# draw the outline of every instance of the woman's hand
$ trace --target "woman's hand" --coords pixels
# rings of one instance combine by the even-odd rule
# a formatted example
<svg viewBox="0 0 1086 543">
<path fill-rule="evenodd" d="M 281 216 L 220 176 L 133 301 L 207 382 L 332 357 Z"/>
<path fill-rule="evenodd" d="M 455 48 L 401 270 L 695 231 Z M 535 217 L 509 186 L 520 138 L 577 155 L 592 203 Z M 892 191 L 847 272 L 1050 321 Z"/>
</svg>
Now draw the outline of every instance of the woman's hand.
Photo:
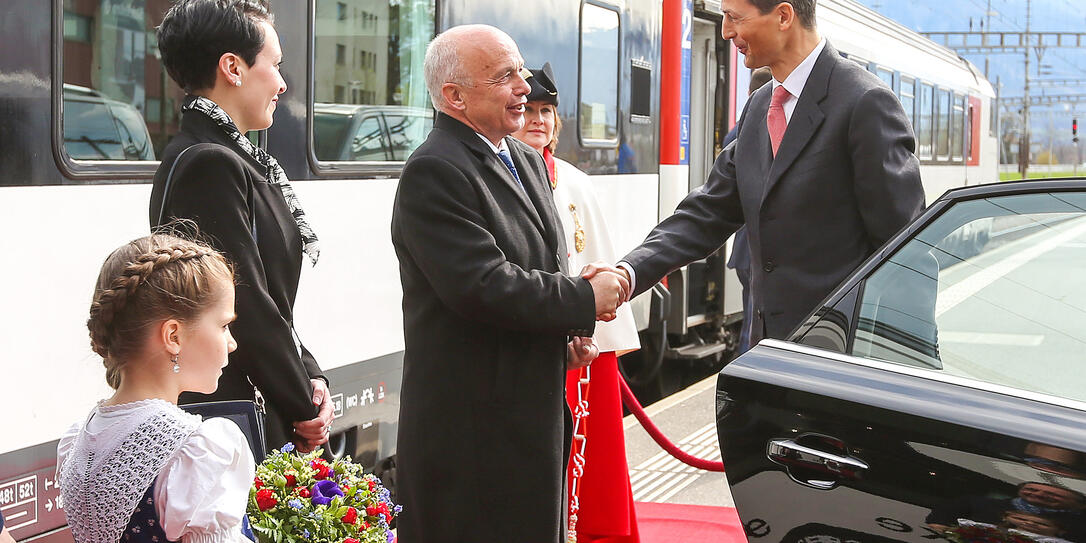
<svg viewBox="0 0 1086 543">
<path fill-rule="evenodd" d="M 334 411 L 329 390 L 326 382 L 322 379 L 311 379 L 312 391 L 312 403 L 321 407 L 317 416 L 310 420 L 292 423 L 298 438 L 295 443 L 300 452 L 309 452 L 319 446 L 328 442 L 332 422 L 334 418 Z"/>
</svg>

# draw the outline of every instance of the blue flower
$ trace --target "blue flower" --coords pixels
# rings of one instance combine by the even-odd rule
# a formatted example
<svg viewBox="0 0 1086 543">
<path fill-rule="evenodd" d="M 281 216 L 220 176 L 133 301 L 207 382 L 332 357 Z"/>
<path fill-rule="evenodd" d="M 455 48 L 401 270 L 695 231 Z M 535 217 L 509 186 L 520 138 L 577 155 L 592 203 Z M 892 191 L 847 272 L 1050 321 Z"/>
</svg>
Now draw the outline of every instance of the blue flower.
<svg viewBox="0 0 1086 543">
<path fill-rule="evenodd" d="M 302 504 L 300 500 L 295 498 L 289 501 L 288 504 L 291 508 L 297 509 L 301 509 L 302 508 Z"/>
<path fill-rule="evenodd" d="M 280 450 L 284 453 L 289 453 L 295 450 L 295 445 L 291 442 L 287 442 Z"/>
<path fill-rule="evenodd" d="M 387 543 L 392 543 L 396 539 L 391 531 L 386 531 L 386 535 Z"/>
<path fill-rule="evenodd" d="M 402 511 L 402 507 L 401 505 L 398 505 L 394 506 L 394 513 L 397 514 L 401 513 Z"/>
<path fill-rule="evenodd" d="M 336 482 L 326 479 L 316 483 L 311 490 L 311 502 L 315 505 L 328 505 L 335 496 L 343 497 L 344 494 Z"/>
<path fill-rule="evenodd" d="M 309 539 L 310 537 L 310 533 L 308 529 L 304 529 L 302 534 L 303 538 Z"/>
</svg>

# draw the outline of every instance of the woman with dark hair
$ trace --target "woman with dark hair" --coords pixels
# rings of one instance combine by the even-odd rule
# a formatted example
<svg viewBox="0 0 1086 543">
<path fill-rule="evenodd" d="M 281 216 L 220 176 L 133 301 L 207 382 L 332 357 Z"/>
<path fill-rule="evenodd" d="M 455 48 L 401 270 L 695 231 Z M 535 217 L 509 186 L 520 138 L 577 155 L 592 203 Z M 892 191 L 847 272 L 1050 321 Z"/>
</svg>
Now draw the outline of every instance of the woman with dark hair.
<svg viewBox="0 0 1086 543">
<path fill-rule="evenodd" d="M 277 448 L 289 441 L 306 451 L 326 442 L 333 416 L 327 383 L 313 356 L 301 343 L 293 326 L 293 310 L 304 253 L 315 266 L 318 255 L 317 238 L 284 172 L 276 160 L 245 137 L 248 131 L 266 129 L 271 126 L 279 95 L 287 90 L 279 69 L 282 53 L 272 16 L 262 0 L 180 0 L 168 10 L 157 33 L 162 60 L 170 76 L 185 92 L 179 133 L 167 145 L 153 183 L 148 214 L 152 228 L 176 218 L 191 219 L 204 236 L 236 264 L 238 321 L 231 327 L 238 343 L 213 395 L 184 394 L 182 404 L 202 401 L 263 398 L 266 403 L 266 447 Z"/>
<path fill-rule="evenodd" d="M 617 357 L 640 347 L 632 311 L 627 303 L 618 308 L 614 321 L 597 323 L 593 338 L 600 352 L 589 368 L 567 371 L 566 398 L 575 417 L 574 432 L 585 439 L 575 439 L 569 467 L 570 533 L 575 533 L 577 542 L 637 543 L 639 539 L 626 457 Z M 531 70 L 532 76 L 528 80 L 532 90 L 528 96 L 524 114 L 525 125 L 512 135 L 534 148 L 543 155 L 553 191 L 554 202 L 562 222 L 571 270 L 580 270 L 592 262 L 615 262 L 616 256 L 606 224 L 587 175 L 571 164 L 554 156 L 561 125 L 557 110 L 559 96 L 550 65 L 546 62 L 540 70 Z"/>
</svg>

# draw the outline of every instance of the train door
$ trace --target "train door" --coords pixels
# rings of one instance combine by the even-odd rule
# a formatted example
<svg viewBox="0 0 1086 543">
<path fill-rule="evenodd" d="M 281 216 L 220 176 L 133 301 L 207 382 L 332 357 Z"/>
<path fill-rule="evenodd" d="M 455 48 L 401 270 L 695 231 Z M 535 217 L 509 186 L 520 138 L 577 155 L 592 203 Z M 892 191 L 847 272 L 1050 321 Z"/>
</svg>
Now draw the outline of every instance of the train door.
<svg viewBox="0 0 1086 543">
<path fill-rule="evenodd" d="M 725 117 L 726 101 L 721 99 L 728 86 L 724 78 L 727 53 L 726 45 L 720 37 L 718 20 L 694 16 L 690 30 L 691 50 L 689 89 L 690 104 L 689 141 L 689 170 L 688 189 L 693 190 L 704 184 L 712 168 L 728 127 L 722 127 L 721 122 Z M 726 248 L 704 260 L 692 263 L 681 277 L 674 277 L 685 283 L 685 304 L 673 304 L 668 324 L 668 333 L 685 337 L 695 328 L 697 340 L 678 347 L 672 354 L 682 358 L 700 358 L 711 357 L 724 351 L 729 343 L 719 334 L 720 327 L 731 320 L 741 318 L 740 286 L 734 272 L 725 268 L 728 253 Z"/>
</svg>

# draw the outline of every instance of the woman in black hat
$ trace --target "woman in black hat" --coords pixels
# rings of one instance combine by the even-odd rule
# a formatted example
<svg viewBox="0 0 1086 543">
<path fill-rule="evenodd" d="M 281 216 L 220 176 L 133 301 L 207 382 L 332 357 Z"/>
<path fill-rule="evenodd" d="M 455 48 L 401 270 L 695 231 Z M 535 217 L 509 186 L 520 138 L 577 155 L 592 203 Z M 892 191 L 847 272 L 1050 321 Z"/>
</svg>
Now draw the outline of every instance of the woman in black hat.
<svg viewBox="0 0 1086 543">
<path fill-rule="evenodd" d="M 586 438 L 576 441 L 569 465 L 571 533 L 575 530 L 580 543 L 604 539 L 609 542 L 635 543 L 639 540 L 626 458 L 617 356 L 640 348 L 636 327 L 629 305 L 623 304 L 612 322 L 597 323 L 594 339 L 601 354 L 590 367 L 568 372 L 566 385 L 567 399 L 575 418 L 575 433 Z M 562 123 L 557 113 L 558 91 L 551 68 L 548 62 L 539 70 L 531 70 L 533 76 L 527 80 L 532 88 L 525 106 L 525 126 L 513 136 L 533 147 L 542 154 L 546 163 L 557 211 L 562 219 L 571 270 L 581 270 L 588 262 L 616 262 L 616 254 L 588 176 L 571 164 L 554 156 Z M 586 400 L 590 408 L 579 410 L 579 404 Z"/>
</svg>

